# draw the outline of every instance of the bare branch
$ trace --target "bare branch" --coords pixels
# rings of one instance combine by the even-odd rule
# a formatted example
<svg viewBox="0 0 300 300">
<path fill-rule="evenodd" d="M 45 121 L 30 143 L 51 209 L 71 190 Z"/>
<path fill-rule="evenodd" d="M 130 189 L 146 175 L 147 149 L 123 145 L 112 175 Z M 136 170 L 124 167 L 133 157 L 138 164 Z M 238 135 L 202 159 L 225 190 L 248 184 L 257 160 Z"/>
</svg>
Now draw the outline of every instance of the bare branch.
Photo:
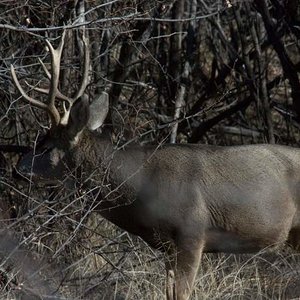
<svg viewBox="0 0 300 300">
<path fill-rule="evenodd" d="M 50 73 L 43 62 L 39 57 L 38 60 L 42 67 L 48 79 L 51 80 L 51 74 Z"/>
</svg>

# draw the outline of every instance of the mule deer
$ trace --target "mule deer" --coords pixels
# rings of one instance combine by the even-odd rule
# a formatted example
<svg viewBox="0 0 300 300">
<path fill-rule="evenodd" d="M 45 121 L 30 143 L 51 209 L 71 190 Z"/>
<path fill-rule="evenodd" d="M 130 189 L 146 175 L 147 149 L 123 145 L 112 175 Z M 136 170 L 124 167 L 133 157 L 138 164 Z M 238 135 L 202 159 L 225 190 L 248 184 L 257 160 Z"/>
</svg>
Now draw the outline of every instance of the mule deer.
<svg viewBox="0 0 300 300">
<path fill-rule="evenodd" d="M 300 247 L 300 150 L 288 147 L 275 145 L 257 145 L 226 147 L 186 144 L 172 144 L 159 147 L 147 146 L 127 146 L 117 152 L 111 141 L 95 131 L 104 121 L 108 111 L 108 95 L 104 92 L 90 103 L 84 92 L 87 83 L 89 58 L 87 45 L 85 40 L 85 63 L 83 79 L 78 93 L 72 99 L 63 95 L 58 89 L 60 61 L 64 40 L 64 35 L 56 50 L 46 41 L 50 50 L 52 61 L 51 75 L 47 70 L 47 75 L 51 82 L 49 90 L 36 88 L 37 92 L 48 93 L 48 100 L 46 104 L 30 97 L 22 88 L 16 76 L 13 65 L 11 70 L 14 83 L 26 101 L 48 112 L 51 118 L 52 127 L 49 133 L 35 149 L 23 157 L 17 166 L 18 171 L 38 181 L 61 181 L 70 171 L 79 167 L 90 174 L 97 169 L 98 173 L 94 176 L 100 181 L 105 178 L 101 192 L 98 197 L 100 214 L 104 217 L 125 230 L 139 236 L 154 248 L 164 251 L 167 255 L 166 265 L 167 275 L 167 299 L 189 299 L 193 284 L 203 252 L 219 252 L 244 253 L 257 251 L 265 247 L 274 246 L 287 241 L 294 247 Z M 61 118 L 55 105 L 55 98 L 71 104 L 65 115 Z"/>
</svg>

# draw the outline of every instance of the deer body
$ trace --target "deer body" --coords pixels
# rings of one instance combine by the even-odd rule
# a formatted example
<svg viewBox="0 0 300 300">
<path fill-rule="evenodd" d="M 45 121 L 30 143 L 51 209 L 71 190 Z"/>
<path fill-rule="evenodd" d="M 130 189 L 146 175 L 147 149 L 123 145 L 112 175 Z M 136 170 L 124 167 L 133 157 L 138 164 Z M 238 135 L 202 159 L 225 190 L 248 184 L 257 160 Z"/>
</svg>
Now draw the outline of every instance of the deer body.
<svg viewBox="0 0 300 300">
<path fill-rule="evenodd" d="M 193 238 L 204 238 L 204 252 L 251 252 L 283 242 L 287 239 L 290 229 L 299 226 L 297 218 L 298 201 L 300 184 L 300 174 L 296 168 L 300 169 L 300 150 L 279 146 L 264 145 L 231 147 L 223 147 L 191 145 L 166 145 L 161 148 L 148 147 L 144 148 L 136 147 L 118 151 L 113 156 L 109 171 L 115 175 L 113 188 L 118 194 L 122 188 L 117 186 L 125 182 L 124 193 L 115 201 L 104 201 L 100 207 L 109 207 L 106 212 L 100 212 L 110 221 L 132 233 L 139 235 L 151 244 L 160 247 L 167 242 L 178 240 L 176 235 L 183 231 L 186 235 L 197 235 Z M 167 241 L 161 240 L 163 236 L 167 236 Z M 114 193 L 109 197 L 114 198 Z M 129 197 L 125 194 L 129 191 Z"/>
<path fill-rule="evenodd" d="M 300 248 L 300 150 L 288 147 L 272 145 L 259 145 L 228 147 L 223 147 L 200 145 L 164 145 L 160 147 L 129 146 L 118 150 L 109 141 L 94 131 L 105 121 L 108 110 L 108 95 L 104 93 L 91 102 L 83 93 L 87 84 L 89 65 L 87 41 L 83 39 L 85 47 L 85 62 L 83 79 L 78 92 L 73 99 L 66 97 L 58 91 L 59 67 L 65 34 L 56 50 L 46 39 L 52 61 L 52 71 L 46 73 L 51 82 L 49 90 L 32 88 L 49 96 L 46 104 L 30 97 L 22 88 L 16 76 L 13 66 L 11 65 L 12 79 L 25 100 L 35 106 L 45 110 L 51 115 L 52 127 L 45 139 L 32 151 L 23 157 L 17 166 L 19 172 L 37 181 L 54 182 L 61 181 L 79 168 L 89 187 L 96 186 L 97 210 L 106 218 L 120 227 L 143 238 L 151 246 L 166 252 L 167 296 L 168 300 L 185 300 L 189 298 L 200 261 L 203 252 L 227 252 L 242 253 L 256 251 L 265 247 L 275 246 L 288 240 L 290 244 L 296 248 Z M 62 119 L 54 102 L 58 99 L 69 103 L 69 110 Z M 41 62 L 44 70 L 48 69 Z"/>
<path fill-rule="evenodd" d="M 101 215 L 118 226 L 142 238 L 153 247 L 168 253 L 167 269 L 175 270 L 175 286 L 168 293 L 170 299 L 188 299 L 200 260 L 202 252 L 246 253 L 281 244 L 289 238 L 296 248 L 300 243 L 299 195 L 300 183 L 300 151 L 289 147 L 273 145 L 257 145 L 226 147 L 199 145 L 164 145 L 160 147 L 146 146 L 129 146 L 124 149 L 116 150 L 109 140 L 85 128 L 68 143 L 61 143 L 61 137 L 47 138 L 46 143 L 36 152 L 34 164 L 28 162 L 34 158 L 30 152 L 19 164 L 19 170 L 32 176 L 37 176 L 39 180 L 48 179 L 59 179 L 63 177 L 63 173 L 51 175 L 51 169 L 56 170 L 54 165 L 45 169 L 43 162 L 48 159 L 39 153 L 60 153 L 62 157 L 60 163 L 69 164 L 70 168 L 80 166 L 96 184 L 106 175 L 108 187 L 102 189 L 98 199 L 97 209 Z M 70 127 L 59 128 L 58 132 L 66 138 Z M 50 144 L 52 151 L 45 151 Z"/>
<path fill-rule="evenodd" d="M 261 145 L 230 147 L 201 146 L 197 145 L 166 145 L 161 148 L 149 147 L 133 147 L 126 150 L 119 150 L 111 157 L 110 170 L 114 177 L 112 189 L 116 189 L 116 193 L 122 193 L 115 201 L 107 200 L 100 204 L 100 213 L 110 221 L 132 233 L 139 235 L 151 245 L 159 248 L 168 243 L 176 243 L 180 234 L 195 239 L 203 240 L 205 252 L 233 252 L 237 253 L 250 252 L 281 243 L 287 239 L 291 228 L 300 226 L 298 208 L 299 204 L 300 174 L 300 150 L 281 146 Z M 114 192 L 109 196 L 114 199 Z M 99 161 L 98 165 L 104 162 Z"/>
</svg>

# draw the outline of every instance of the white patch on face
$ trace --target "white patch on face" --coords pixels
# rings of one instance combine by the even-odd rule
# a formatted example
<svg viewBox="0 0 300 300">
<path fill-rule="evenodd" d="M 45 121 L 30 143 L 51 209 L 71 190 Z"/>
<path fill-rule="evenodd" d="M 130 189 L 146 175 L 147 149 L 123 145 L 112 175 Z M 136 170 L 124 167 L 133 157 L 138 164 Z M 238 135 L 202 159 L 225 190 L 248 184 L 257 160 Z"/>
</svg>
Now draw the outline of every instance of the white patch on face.
<svg viewBox="0 0 300 300">
<path fill-rule="evenodd" d="M 71 142 L 71 146 L 72 148 L 76 146 L 78 143 L 81 133 L 80 131 L 74 138 Z"/>
<path fill-rule="evenodd" d="M 65 154 L 65 152 L 61 150 L 55 148 L 55 149 L 52 150 L 50 156 L 51 163 L 53 166 L 57 166 L 58 164 L 63 158 Z"/>
</svg>

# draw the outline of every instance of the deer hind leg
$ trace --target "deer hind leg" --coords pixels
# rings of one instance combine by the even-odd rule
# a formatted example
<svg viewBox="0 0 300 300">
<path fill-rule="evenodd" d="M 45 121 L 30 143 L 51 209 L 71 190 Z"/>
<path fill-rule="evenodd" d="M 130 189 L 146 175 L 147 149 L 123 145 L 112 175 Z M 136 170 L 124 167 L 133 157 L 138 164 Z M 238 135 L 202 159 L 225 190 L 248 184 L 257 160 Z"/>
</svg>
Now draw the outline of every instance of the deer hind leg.
<svg viewBox="0 0 300 300">
<path fill-rule="evenodd" d="M 168 253 L 168 257 L 166 261 L 166 270 L 167 274 L 166 287 L 166 292 L 167 300 L 186 300 L 190 297 L 195 279 L 197 273 L 201 258 L 203 250 L 203 242 L 195 242 L 195 240 L 187 240 L 185 241 L 181 241 L 180 245 L 177 246 L 176 250 L 171 251 Z"/>
</svg>

